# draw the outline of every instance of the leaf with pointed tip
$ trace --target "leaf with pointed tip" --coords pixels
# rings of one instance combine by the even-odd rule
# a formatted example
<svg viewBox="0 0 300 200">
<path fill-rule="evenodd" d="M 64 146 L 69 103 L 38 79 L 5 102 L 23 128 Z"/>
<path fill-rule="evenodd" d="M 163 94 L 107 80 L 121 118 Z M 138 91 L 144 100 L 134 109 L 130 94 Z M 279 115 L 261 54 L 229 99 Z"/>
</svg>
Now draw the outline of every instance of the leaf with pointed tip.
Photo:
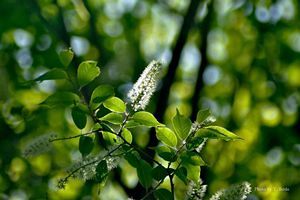
<svg viewBox="0 0 300 200">
<path fill-rule="evenodd" d="M 185 167 L 181 167 L 179 168 L 175 171 L 175 175 L 186 184 L 188 184 L 187 175 L 187 169 Z"/>
<path fill-rule="evenodd" d="M 92 81 L 98 76 L 99 76 L 100 72 L 100 68 L 97 66 L 97 62 L 95 61 L 84 61 L 79 65 L 77 73 L 77 77 L 79 85 L 82 87 L 86 85 Z"/>
<path fill-rule="evenodd" d="M 163 124 L 160 124 L 157 120 L 151 113 L 145 111 L 141 111 L 134 113 L 134 115 L 132 117 L 133 121 L 141 125 L 152 127 L 154 127 L 162 125 Z"/>
<path fill-rule="evenodd" d="M 174 147 L 177 145 L 177 138 L 174 132 L 170 129 L 166 127 L 157 127 L 156 130 L 156 136 L 158 139 L 159 140 L 165 144 L 169 146 Z"/>
<path fill-rule="evenodd" d="M 50 107 L 61 106 L 67 106 L 78 103 L 80 100 L 79 96 L 73 93 L 69 92 L 56 92 L 48 97 L 45 101 L 41 103 L 41 105 L 45 105 Z"/>
<path fill-rule="evenodd" d="M 74 56 L 74 54 L 72 50 L 70 49 L 64 49 L 66 50 L 62 50 L 59 54 L 59 58 L 61 62 L 64 66 L 65 68 L 68 67 L 72 60 Z"/>
<path fill-rule="evenodd" d="M 67 78 L 67 75 L 65 71 L 60 69 L 53 69 L 43 74 L 35 79 L 33 80 L 36 81 L 52 80 L 65 79 Z"/>
<path fill-rule="evenodd" d="M 187 151 L 185 152 L 181 155 L 181 159 L 183 163 L 188 163 L 192 165 L 199 166 L 203 166 L 207 164 L 203 161 L 203 160 L 199 154 L 191 151 Z"/>
<path fill-rule="evenodd" d="M 73 107 L 71 112 L 72 118 L 75 124 L 79 129 L 83 129 L 86 125 L 87 121 L 87 117 L 84 111 L 83 111 L 77 106 L 75 107 Z"/>
<path fill-rule="evenodd" d="M 92 109 L 95 109 L 104 101 L 115 95 L 113 86 L 108 85 L 101 85 L 97 87 L 96 87 L 93 92 L 91 96 L 90 107 L 91 105 Z"/>
<path fill-rule="evenodd" d="M 137 168 L 137 174 L 140 182 L 143 187 L 148 188 L 152 185 L 152 167 L 148 163 L 143 160 L 141 160 L 140 163 Z"/>
<path fill-rule="evenodd" d="M 121 135 L 128 143 L 132 143 L 132 134 L 131 133 L 128 129 L 124 128 L 123 127 L 121 134 Z"/>
<path fill-rule="evenodd" d="M 174 150 L 166 146 L 160 146 L 156 148 L 156 151 L 159 156 L 165 160 L 170 162 L 174 162 L 178 159 L 177 158 L 176 154 Z"/>
<path fill-rule="evenodd" d="M 196 136 L 203 137 L 201 138 L 218 139 L 222 139 L 226 141 L 238 139 L 242 139 L 242 138 L 238 136 L 233 133 L 222 127 L 216 126 L 208 126 L 204 128 L 203 128 L 198 131 L 197 130 Z"/>
<path fill-rule="evenodd" d="M 192 123 L 190 119 L 180 114 L 179 110 L 177 108 L 176 111 L 176 115 L 172 118 L 173 125 L 175 132 L 179 138 L 183 140 L 188 136 L 190 129 L 192 125 Z"/>
<path fill-rule="evenodd" d="M 110 113 L 106 115 L 101 118 L 100 119 L 100 120 L 109 122 L 113 124 L 119 125 L 122 124 L 123 120 L 123 115 L 119 113 Z"/>
<path fill-rule="evenodd" d="M 168 173 L 167 169 L 160 165 L 159 165 L 155 167 L 152 171 L 153 178 L 158 181 L 163 180 L 168 174 Z"/>
<path fill-rule="evenodd" d="M 207 119 L 211 114 L 210 110 L 208 109 L 204 109 L 199 111 L 198 111 L 196 119 L 197 122 L 200 123 Z"/>
<path fill-rule="evenodd" d="M 103 102 L 104 107 L 105 107 L 110 110 L 114 112 L 120 113 L 124 113 L 126 109 L 126 106 L 124 102 L 120 99 L 116 97 L 112 97 L 108 99 Z"/>
<path fill-rule="evenodd" d="M 87 156 L 92 150 L 94 145 L 93 139 L 91 137 L 85 136 L 81 136 L 79 140 L 79 150 L 83 157 Z"/>
<path fill-rule="evenodd" d="M 117 143 L 118 142 L 117 140 L 117 136 L 114 134 L 110 132 L 104 131 L 102 133 L 104 139 L 108 146 L 109 145 L 113 145 Z"/>
</svg>

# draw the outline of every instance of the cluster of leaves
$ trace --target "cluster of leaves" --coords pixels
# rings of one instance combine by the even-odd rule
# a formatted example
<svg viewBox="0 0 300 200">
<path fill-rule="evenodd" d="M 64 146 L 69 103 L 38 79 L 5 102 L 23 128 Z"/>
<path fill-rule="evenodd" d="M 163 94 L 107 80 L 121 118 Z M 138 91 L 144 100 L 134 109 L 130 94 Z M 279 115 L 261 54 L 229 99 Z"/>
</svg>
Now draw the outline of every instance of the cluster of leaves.
<svg viewBox="0 0 300 200">
<path fill-rule="evenodd" d="M 74 87 L 74 91 L 57 92 L 49 96 L 41 105 L 51 107 L 62 106 L 71 108 L 71 116 L 77 128 L 86 130 L 88 118 L 92 118 L 93 124 L 88 132 L 65 138 L 52 138 L 44 140 L 42 143 L 38 140 L 40 144 L 47 144 L 55 141 L 79 138 L 79 150 L 82 156 L 82 160 L 74 165 L 66 172 L 69 174 L 58 182 L 58 188 L 64 188 L 70 178 L 82 178 L 86 180 L 91 179 L 98 183 L 104 184 L 108 178 L 109 172 L 118 166 L 118 160 L 123 159 L 127 160 L 130 165 L 135 168 L 141 185 L 148 191 L 143 199 L 154 196 L 158 199 L 174 199 L 174 191 L 175 185 L 173 180 L 175 176 L 188 185 L 192 187 L 191 191 L 186 194 L 188 199 L 202 199 L 205 188 L 201 185 L 200 172 L 200 167 L 206 164 L 203 160 L 200 154 L 201 150 L 207 139 L 222 139 L 228 141 L 242 138 L 222 127 L 211 125 L 215 120 L 211 115 L 209 110 L 199 110 L 196 121 L 194 122 L 176 110 L 176 114 L 172 120 L 173 127 L 168 127 L 164 124 L 158 121 L 151 112 L 136 109 L 145 107 L 143 106 L 136 107 L 135 102 L 127 103 L 115 96 L 114 88 L 109 85 L 100 85 L 93 90 L 90 98 L 83 95 L 82 89 L 100 75 L 100 69 L 95 61 L 86 61 L 81 63 L 77 70 L 76 77 L 71 77 L 67 71 L 69 65 L 73 58 L 73 54 L 71 50 L 66 50 L 60 53 L 60 57 L 65 69 L 52 69 L 34 80 L 38 81 L 64 79 L 68 80 Z M 135 143 L 130 129 L 141 126 L 155 129 L 157 139 L 161 142 L 154 150 L 160 159 L 151 157 Z M 141 76 L 142 80 L 146 78 L 153 82 L 151 87 L 155 86 L 155 77 L 148 77 L 154 65 L 156 72 L 151 74 L 156 76 L 159 63 L 154 61 L 146 68 L 148 73 Z M 129 94 L 143 100 L 143 95 L 150 95 L 141 90 L 145 87 L 149 87 L 145 81 L 139 80 L 134 92 L 142 92 L 138 94 Z M 160 187 L 167 177 L 169 177 L 170 183 L 170 190 Z M 32 144 L 25 152 L 29 152 L 36 153 L 37 148 L 31 150 Z M 100 150 L 95 150 L 95 145 L 100 145 Z"/>
</svg>

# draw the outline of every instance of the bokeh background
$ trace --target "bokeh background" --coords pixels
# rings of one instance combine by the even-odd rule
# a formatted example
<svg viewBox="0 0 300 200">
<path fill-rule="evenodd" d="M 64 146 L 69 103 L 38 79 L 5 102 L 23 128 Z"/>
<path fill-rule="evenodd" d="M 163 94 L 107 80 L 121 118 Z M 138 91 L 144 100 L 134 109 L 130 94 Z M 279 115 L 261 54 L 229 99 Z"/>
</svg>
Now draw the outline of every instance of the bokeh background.
<svg viewBox="0 0 300 200">
<path fill-rule="evenodd" d="M 208 194 L 237 182 L 248 181 L 254 186 L 251 199 L 274 200 L 297 200 L 300 195 L 300 124 L 299 119 L 300 89 L 300 19 L 299 0 L 215 0 L 211 1 L 191 0 L 7 0 L 0 0 L 0 7 L 0 199 L 95 199 L 98 194 L 98 186 L 92 182 L 85 183 L 79 180 L 72 180 L 64 191 L 56 191 L 56 178 L 63 174 L 63 169 L 81 157 L 77 149 L 78 140 L 56 143 L 53 151 L 27 160 L 22 157 L 21 150 L 25 143 L 38 136 L 49 133 L 55 133 L 60 136 L 76 134 L 80 132 L 73 124 L 68 110 L 58 109 L 39 109 L 38 104 L 54 91 L 67 89 L 71 87 L 63 81 L 45 81 L 32 87 L 22 83 L 31 80 L 49 69 L 62 66 L 57 53 L 62 49 L 71 47 L 75 53 L 74 67 L 81 61 L 88 59 L 97 60 L 101 70 L 101 76 L 85 89 L 85 93 L 90 94 L 93 88 L 101 83 L 109 83 L 116 87 L 117 96 L 126 98 L 126 93 L 151 59 L 161 60 L 164 64 L 162 80 L 156 93 L 147 109 L 152 112 L 162 121 L 169 123 L 177 108 L 186 115 L 194 119 L 198 109 L 210 108 L 218 120 L 217 124 L 222 125 L 245 139 L 235 142 L 209 141 L 202 155 L 210 166 L 202 168 L 201 176 L 208 187 Z M 136 171 L 127 163 L 123 161 L 101 193 L 100 199 L 127 199 L 126 192 L 138 193 Z M 156 144 L 149 132 L 142 131 L 134 136 L 135 142 L 142 146 Z M 255 188 L 272 188 L 266 191 L 259 191 Z"/>
</svg>

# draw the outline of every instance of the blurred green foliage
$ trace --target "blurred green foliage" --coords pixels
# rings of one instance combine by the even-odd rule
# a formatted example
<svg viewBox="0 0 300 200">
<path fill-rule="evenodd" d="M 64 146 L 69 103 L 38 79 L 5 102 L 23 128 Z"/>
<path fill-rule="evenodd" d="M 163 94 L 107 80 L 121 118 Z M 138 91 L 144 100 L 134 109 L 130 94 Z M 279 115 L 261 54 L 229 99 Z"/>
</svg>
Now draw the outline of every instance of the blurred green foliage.
<svg viewBox="0 0 300 200">
<path fill-rule="evenodd" d="M 55 180 L 64 173 L 63 169 L 79 158 L 78 141 L 71 141 L 67 143 L 55 143 L 54 149 L 50 152 L 27 160 L 23 158 L 20 152 L 25 143 L 42 134 L 55 133 L 61 137 L 81 132 L 72 122 L 70 110 L 56 109 L 37 109 L 39 104 L 53 91 L 64 90 L 72 86 L 62 81 L 46 81 L 36 84 L 33 88 L 24 83 L 37 77 L 49 69 L 63 66 L 58 57 L 58 51 L 71 46 L 75 53 L 75 63 L 88 59 L 97 60 L 101 70 L 101 78 L 87 88 L 85 92 L 89 94 L 100 83 L 105 82 L 117 86 L 117 96 L 124 96 L 145 66 L 152 59 L 161 59 L 167 65 L 172 58 L 172 47 L 175 42 L 189 2 L 177 0 L 110 0 L 0 0 L 0 104 L 1 109 L 0 126 L 0 198 L 21 199 L 90 199 L 98 195 L 98 186 L 88 182 L 84 183 L 78 180 L 71 180 L 65 191 L 57 191 Z M 204 150 L 204 160 L 210 165 L 201 174 L 210 194 L 235 182 L 249 181 L 254 189 L 252 199 L 275 200 L 287 199 L 296 200 L 300 195 L 300 125 L 299 121 L 300 87 L 300 6 L 298 0 L 214 0 L 211 7 L 200 6 L 180 59 L 179 67 L 176 72 L 176 78 L 171 87 L 168 107 L 165 113 L 165 122 L 170 123 L 178 107 L 185 115 L 190 115 L 192 111 L 191 100 L 199 66 L 205 56 L 209 60 L 202 77 L 203 85 L 198 103 L 200 108 L 210 108 L 222 126 L 232 130 L 245 140 L 225 144 L 221 141 L 210 141 Z M 125 199 L 126 195 L 122 187 L 134 189 L 138 181 L 134 168 L 125 162 L 121 164 L 120 177 L 115 177 L 115 181 L 109 182 L 100 195 L 100 199 Z M 146 146 L 150 135 L 133 133 L 134 138 L 140 146 Z M 208 12 L 212 13 L 208 26 L 203 26 L 203 20 Z M 159 96 L 159 90 L 148 109 L 153 111 Z M 207 52 L 201 52 L 199 46 L 207 39 Z M 264 192 L 258 188 L 276 188 Z M 207 38 L 203 34 L 202 29 L 208 30 Z M 290 191 L 281 191 L 277 188 L 288 188 Z"/>
</svg>

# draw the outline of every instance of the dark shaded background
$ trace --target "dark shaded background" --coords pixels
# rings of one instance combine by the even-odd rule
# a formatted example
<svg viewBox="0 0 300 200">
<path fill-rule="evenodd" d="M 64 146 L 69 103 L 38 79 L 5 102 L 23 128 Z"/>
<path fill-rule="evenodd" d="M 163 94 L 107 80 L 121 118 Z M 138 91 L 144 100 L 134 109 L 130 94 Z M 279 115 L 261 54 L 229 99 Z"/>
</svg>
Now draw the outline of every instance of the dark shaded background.
<svg viewBox="0 0 300 200">
<path fill-rule="evenodd" d="M 56 191 L 56 178 L 63 174 L 63 169 L 81 157 L 77 149 L 77 140 L 64 143 L 56 143 L 53 151 L 27 160 L 21 157 L 21 150 L 26 142 L 40 135 L 54 132 L 61 136 L 74 134 L 81 132 L 73 125 L 69 111 L 57 109 L 48 110 L 38 109 L 37 105 L 54 91 L 63 90 L 70 88 L 64 81 L 45 81 L 32 87 L 20 83 L 34 78 L 49 69 L 56 67 L 62 67 L 57 54 L 60 50 L 71 46 L 75 53 L 74 68 L 82 61 L 88 59 L 97 60 L 102 72 L 101 76 L 85 89 L 87 97 L 99 83 L 109 83 L 116 87 L 117 95 L 123 97 L 151 59 L 158 59 L 164 62 L 163 78 L 156 93 L 147 109 L 155 114 L 158 119 L 169 123 L 177 107 L 183 113 L 194 119 L 198 108 L 210 108 L 218 120 L 217 123 L 233 131 L 246 140 L 235 142 L 210 141 L 204 151 L 204 158 L 211 166 L 203 168 L 201 176 L 208 188 L 210 194 L 233 183 L 247 180 L 254 186 L 253 199 L 276 200 L 287 199 L 292 200 L 300 197 L 300 125 L 299 121 L 300 83 L 300 25 L 299 2 L 295 0 L 258 0 L 254 1 L 244 0 L 185 1 L 179 0 L 71 0 L 0 0 L 0 105 L 1 109 L 0 126 L 0 198 L 21 199 L 90 199 L 97 196 L 98 186 L 90 182 L 85 183 L 79 180 L 71 181 L 65 191 Z M 125 199 L 128 192 L 130 196 L 140 192 L 136 187 L 137 177 L 133 168 L 127 162 L 122 162 L 120 167 L 112 175 L 112 179 L 102 191 L 100 199 Z M 155 134 L 141 132 L 134 134 L 135 141 L 141 146 L 156 145 Z M 255 191 L 255 187 L 264 188 L 276 188 L 263 192 Z M 288 188 L 288 192 L 279 191 L 275 189 Z"/>
</svg>

